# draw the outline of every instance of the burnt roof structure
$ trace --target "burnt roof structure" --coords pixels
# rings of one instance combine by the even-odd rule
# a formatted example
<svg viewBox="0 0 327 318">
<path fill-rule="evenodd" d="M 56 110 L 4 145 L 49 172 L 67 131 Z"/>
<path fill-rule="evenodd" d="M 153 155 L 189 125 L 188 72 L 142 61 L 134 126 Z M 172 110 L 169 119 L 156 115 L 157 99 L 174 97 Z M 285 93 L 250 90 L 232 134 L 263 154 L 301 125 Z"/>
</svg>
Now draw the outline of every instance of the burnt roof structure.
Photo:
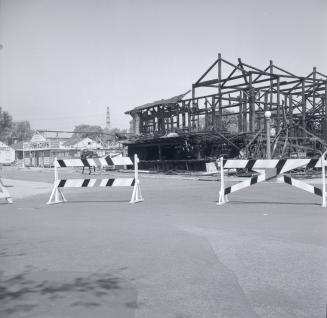
<svg viewBox="0 0 327 318">
<path fill-rule="evenodd" d="M 154 140 L 173 132 L 186 139 L 188 135 L 221 135 L 217 143 L 235 140 L 242 140 L 240 147 L 244 156 L 248 158 L 264 158 L 266 154 L 265 112 L 269 110 L 271 114 L 272 132 L 272 157 L 288 157 L 297 152 L 305 152 L 309 154 L 316 154 L 323 146 L 327 147 L 327 76 L 320 72 L 315 67 L 306 75 L 297 75 L 278 66 L 271 61 L 262 69 L 245 63 L 239 58 L 236 63 L 224 60 L 219 53 L 217 58 L 192 86 L 192 93 L 190 98 L 185 98 L 185 94 L 137 107 L 127 113 L 133 117 L 133 125 L 136 136 L 129 144 L 135 143 L 140 144 L 144 140 Z M 198 153 L 197 158 L 206 158 Z"/>
<path fill-rule="evenodd" d="M 190 90 L 185 93 L 172 97 L 168 99 L 163 99 L 149 103 L 139 106 L 136 107 L 131 110 L 125 112 L 125 114 L 131 114 L 136 113 L 142 110 L 156 106 L 160 106 L 164 105 L 169 107 L 170 105 L 174 105 L 182 100 L 186 94 L 187 95 L 190 91 Z"/>
</svg>

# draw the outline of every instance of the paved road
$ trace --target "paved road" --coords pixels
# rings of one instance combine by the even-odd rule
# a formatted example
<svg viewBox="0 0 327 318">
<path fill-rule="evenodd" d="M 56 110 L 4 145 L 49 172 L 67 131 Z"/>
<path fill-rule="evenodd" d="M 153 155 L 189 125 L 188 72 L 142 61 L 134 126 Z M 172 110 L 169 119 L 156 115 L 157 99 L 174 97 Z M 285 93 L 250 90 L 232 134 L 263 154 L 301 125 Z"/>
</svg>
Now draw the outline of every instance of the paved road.
<svg viewBox="0 0 327 318">
<path fill-rule="evenodd" d="M 218 183 L 174 179 L 144 178 L 141 185 L 146 201 L 135 205 L 128 204 L 131 193 L 131 188 L 102 190 L 90 189 L 67 190 L 66 195 L 69 200 L 67 204 L 46 206 L 48 195 L 42 194 L 18 200 L 12 205 L 0 204 L 0 250 L 1 260 L 0 317 L 111 317 L 162 318 L 263 317 L 325 317 L 327 289 L 327 210 L 320 208 L 318 198 L 284 184 L 262 184 L 229 196 L 231 202 L 223 207 L 215 205 Z M 51 180 L 42 171 L 37 179 L 34 172 L 30 176 L 35 180 L 46 182 Z"/>
</svg>

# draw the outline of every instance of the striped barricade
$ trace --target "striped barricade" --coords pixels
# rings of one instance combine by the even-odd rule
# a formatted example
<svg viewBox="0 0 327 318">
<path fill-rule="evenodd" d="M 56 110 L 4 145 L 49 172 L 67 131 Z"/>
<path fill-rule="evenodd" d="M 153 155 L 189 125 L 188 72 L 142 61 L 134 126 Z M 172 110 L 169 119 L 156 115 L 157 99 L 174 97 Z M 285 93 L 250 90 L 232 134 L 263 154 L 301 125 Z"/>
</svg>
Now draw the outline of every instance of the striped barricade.
<svg viewBox="0 0 327 318">
<path fill-rule="evenodd" d="M 221 158 L 217 163 L 220 169 L 221 179 L 221 185 L 219 193 L 218 204 L 220 205 L 225 204 L 228 200 L 227 195 L 253 185 L 264 181 L 268 181 L 277 177 L 279 181 L 301 189 L 311 193 L 322 197 L 322 207 L 326 207 L 326 193 L 325 170 L 326 161 L 324 160 L 326 152 L 318 159 L 260 159 L 240 160 L 236 159 L 228 160 Z M 322 180 L 323 188 L 321 189 L 313 186 L 302 181 L 297 180 L 288 175 L 283 175 L 286 173 L 298 168 L 322 168 Z M 225 188 L 224 173 L 224 169 L 246 169 L 258 172 L 259 174 L 234 185 Z"/>
<path fill-rule="evenodd" d="M 9 203 L 13 203 L 13 200 L 11 196 L 7 190 L 1 179 L 1 176 L 0 179 L 0 198 L 6 199 L 5 200 Z"/>
<path fill-rule="evenodd" d="M 128 157 L 116 157 L 112 158 L 108 157 L 102 158 L 74 159 L 54 159 L 54 171 L 55 179 L 53 189 L 47 204 L 53 204 L 67 201 L 62 191 L 63 188 L 75 188 L 98 187 L 133 187 L 132 197 L 129 203 L 135 203 L 143 201 L 138 174 L 138 164 L 139 160 L 136 154 L 134 158 L 134 178 L 116 178 L 94 179 L 59 179 L 58 172 L 58 168 L 77 167 L 97 167 L 120 166 L 124 166 L 133 165 L 132 160 Z"/>
</svg>

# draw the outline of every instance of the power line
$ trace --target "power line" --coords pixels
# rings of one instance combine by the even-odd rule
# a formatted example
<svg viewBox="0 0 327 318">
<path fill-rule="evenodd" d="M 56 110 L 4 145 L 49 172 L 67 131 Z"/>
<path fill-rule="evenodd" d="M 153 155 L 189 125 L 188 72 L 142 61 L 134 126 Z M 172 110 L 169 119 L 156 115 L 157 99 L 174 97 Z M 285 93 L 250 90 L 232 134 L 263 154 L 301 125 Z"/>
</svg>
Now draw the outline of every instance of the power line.
<svg viewBox="0 0 327 318">
<path fill-rule="evenodd" d="M 97 134 L 101 135 L 116 136 L 116 134 L 129 135 L 133 134 L 131 133 L 126 132 L 108 133 L 104 132 L 88 131 L 69 131 L 51 130 L 46 130 L 36 129 L 36 131 L 41 132 L 46 132 L 63 133 L 70 133 L 75 134 L 84 133 Z"/>
</svg>

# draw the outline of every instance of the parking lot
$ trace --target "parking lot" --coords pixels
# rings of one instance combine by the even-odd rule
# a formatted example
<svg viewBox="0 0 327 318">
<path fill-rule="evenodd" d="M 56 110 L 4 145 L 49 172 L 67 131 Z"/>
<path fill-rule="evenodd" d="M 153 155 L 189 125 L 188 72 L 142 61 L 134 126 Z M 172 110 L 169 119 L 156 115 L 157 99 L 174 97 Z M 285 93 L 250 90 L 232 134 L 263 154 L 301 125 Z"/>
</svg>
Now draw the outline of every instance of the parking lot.
<svg viewBox="0 0 327 318">
<path fill-rule="evenodd" d="M 202 181 L 174 176 L 141 175 L 141 186 L 145 201 L 137 204 L 128 204 L 133 188 L 85 189 L 70 189 L 65 191 L 68 203 L 47 206 L 53 175 L 51 170 L 20 171 L 12 169 L 2 172 L 9 190 L 17 196 L 13 205 L 0 202 L 0 246 L 1 260 L 0 317 L 135 317 L 140 318 L 257 317 L 325 317 L 327 288 L 327 210 L 320 207 L 320 198 L 284 184 L 269 183 L 259 184 L 229 196 L 230 202 L 223 206 L 216 206 L 219 184 L 215 181 Z"/>
</svg>

